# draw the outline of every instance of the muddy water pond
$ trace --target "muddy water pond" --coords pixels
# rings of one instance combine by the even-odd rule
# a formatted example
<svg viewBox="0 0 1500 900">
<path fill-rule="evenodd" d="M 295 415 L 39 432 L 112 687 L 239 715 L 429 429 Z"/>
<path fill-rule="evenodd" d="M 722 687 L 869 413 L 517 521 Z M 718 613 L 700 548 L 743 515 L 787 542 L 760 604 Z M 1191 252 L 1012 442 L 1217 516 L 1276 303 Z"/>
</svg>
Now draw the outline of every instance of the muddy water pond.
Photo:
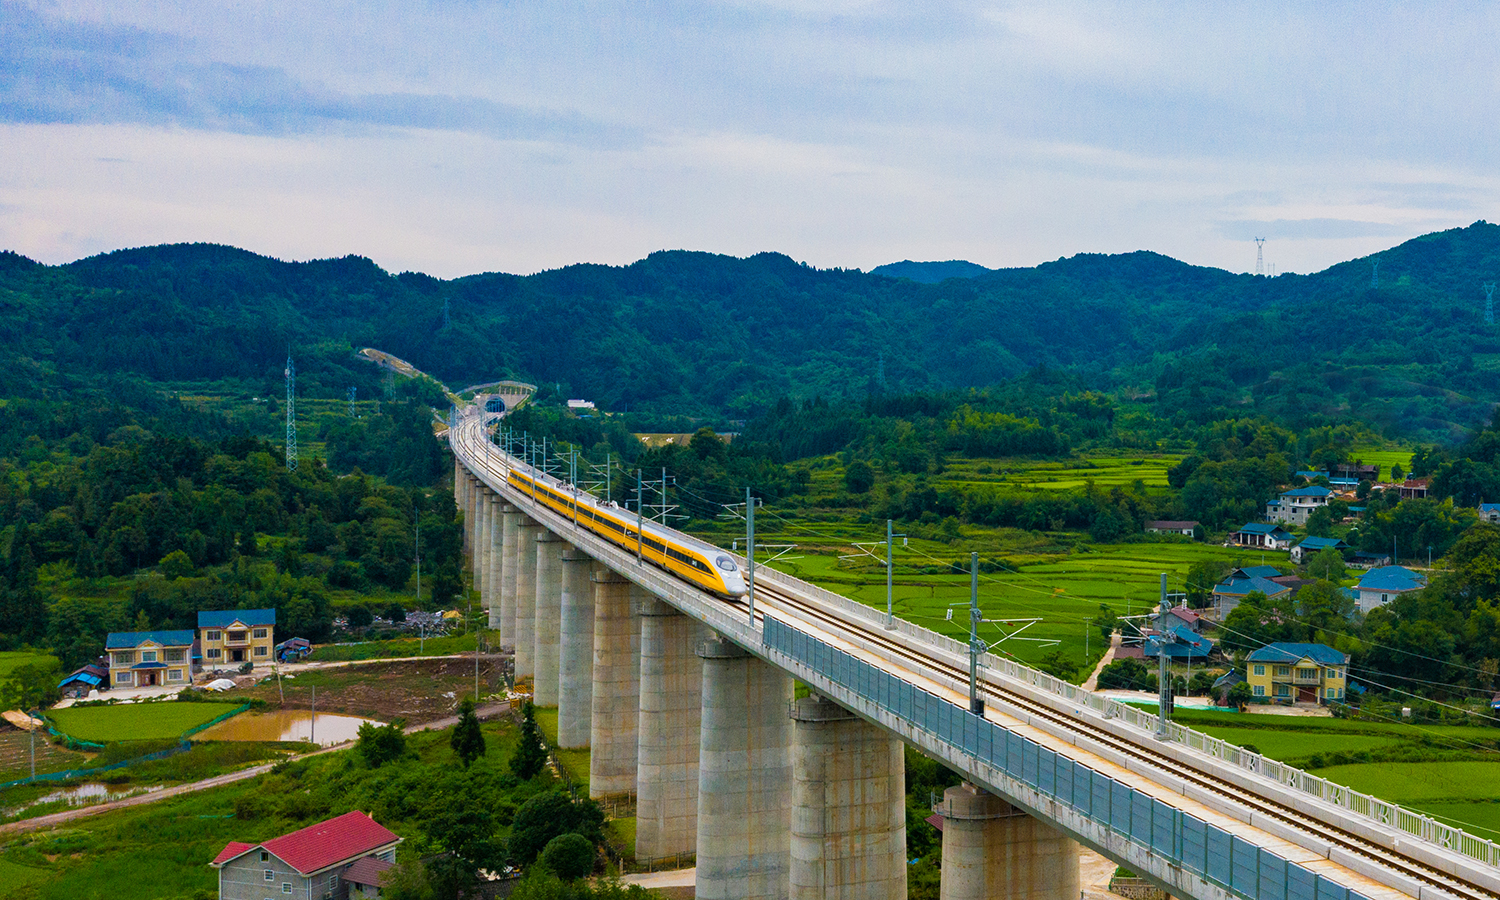
<svg viewBox="0 0 1500 900">
<path fill-rule="evenodd" d="M 276 710 L 264 712 L 245 712 L 217 724 L 197 734 L 194 740 L 233 741 L 291 741 L 314 742 L 322 746 L 326 746 L 356 739 L 359 727 L 368 721 L 380 726 L 381 722 L 353 716 L 319 713 L 315 716 L 308 710 Z"/>
<path fill-rule="evenodd" d="M 47 803 L 64 802 L 69 806 L 76 807 L 117 800 L 145 793 L 153 793 L 162 789 L 160 785 L 144 788 L 132 786 L 114 786 L 90 782 L 56 790 L 13 809 L 0 811 L 5 816 L 15 815 L 27 809 Z"/>
</svg>

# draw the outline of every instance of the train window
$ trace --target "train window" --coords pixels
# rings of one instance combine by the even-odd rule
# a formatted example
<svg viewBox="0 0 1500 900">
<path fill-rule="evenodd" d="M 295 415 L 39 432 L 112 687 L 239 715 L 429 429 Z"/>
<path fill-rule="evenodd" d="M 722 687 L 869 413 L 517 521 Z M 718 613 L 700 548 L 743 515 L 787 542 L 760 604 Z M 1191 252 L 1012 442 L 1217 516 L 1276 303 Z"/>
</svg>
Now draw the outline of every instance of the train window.
<svg viewBox="0 0 1500 900">
<path fill-rule="evenodd" d="M 737 570 L 734 562 L 729 556 L 723 555 L 719 555 L 715 561 L 716 565 L 722 570 L 726 572 L 733 572 Z"/>
</svg>

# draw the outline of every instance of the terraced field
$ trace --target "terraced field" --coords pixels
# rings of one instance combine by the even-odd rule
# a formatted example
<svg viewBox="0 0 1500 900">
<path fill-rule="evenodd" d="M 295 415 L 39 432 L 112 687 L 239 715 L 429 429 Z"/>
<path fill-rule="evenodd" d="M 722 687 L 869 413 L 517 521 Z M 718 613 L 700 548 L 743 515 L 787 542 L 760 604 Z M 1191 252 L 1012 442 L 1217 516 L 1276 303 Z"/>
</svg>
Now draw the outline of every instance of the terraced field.
<svg viewBox="0 0 1500 900">
<path fill-rule="evenodd" d="M 31 741 L 28 733 L 14 730 L 0 731 L 0 783 L 26 777 L 31 774 Z M 57 772 L 82 766 L 88 758 L 84 754 L 60 748 L 45 740 L 39 735 L 35 745 L 37 773 Z"/>
</svg>

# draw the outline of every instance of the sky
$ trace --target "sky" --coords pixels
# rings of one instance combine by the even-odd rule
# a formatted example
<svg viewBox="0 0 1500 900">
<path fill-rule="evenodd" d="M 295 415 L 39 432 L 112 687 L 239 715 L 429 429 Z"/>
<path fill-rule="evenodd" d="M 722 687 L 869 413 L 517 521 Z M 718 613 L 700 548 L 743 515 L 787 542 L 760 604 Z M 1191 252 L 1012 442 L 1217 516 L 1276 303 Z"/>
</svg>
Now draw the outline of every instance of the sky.
<svg viewBox="0 0 1500 900">
<path fill-rule="evenodd" d="M 225 243 L 288 260 L 365 255 L 387 269 L 451 277 L 485 271 L 529 273 L 579 262 L 624 264 L 664 248 L 742 255 L 775 250 L 818 267 L 868 268 L 899 260 L 967 259 L 990 267 L 1027 266 L 1083 252 L 1157 251 L 1194 264 L 1254 272 L 1260 236 L 1268 272 L 1313 272 L 1432 231 L 1500 218 L 1500 4 L 1103 2 L 1031 4 L 780 0 L 717 2 L 532 3 L 497 0 L 146 3 L 127 0 L 0 0 L 0 246 L 52 264 L 125 247 L 191 241 Z"/>
</svg>

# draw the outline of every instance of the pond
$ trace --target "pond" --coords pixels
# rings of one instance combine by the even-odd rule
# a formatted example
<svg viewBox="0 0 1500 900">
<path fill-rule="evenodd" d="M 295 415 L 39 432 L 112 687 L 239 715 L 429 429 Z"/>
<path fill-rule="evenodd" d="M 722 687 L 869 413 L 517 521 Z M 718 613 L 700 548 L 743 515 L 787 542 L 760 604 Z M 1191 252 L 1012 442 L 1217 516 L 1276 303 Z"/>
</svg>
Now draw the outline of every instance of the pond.
<svg viewBox="0 0 1500 900">
<path fill-rule="evenodd" d="M 145 793 L 153 793 L 162 789 L 160 785 L 144 788 L 137 786 L 114 786 L 90 782 L 56 790 L 16 808 L 5 810 L 0 813 L 6 816 L 16 815 L 25 810 L 38 805 L 55 802 L 64 802 L 69 806 L 76 807 L 117 800 Z"/>
<path fill-rule="evenodd" d="M 316 721 L 309 710 L 275 710 L 264 712 L 246 712 L 219 723 L 195 735 L 194 740 L 233 741 L 290 741 L 313 742 L 323 747 L 356 739 L 359 727 L 367 721 L 379 726 L 381 722 L 353 716 L 323 713 L 316 713 Z"/>
</svg>

